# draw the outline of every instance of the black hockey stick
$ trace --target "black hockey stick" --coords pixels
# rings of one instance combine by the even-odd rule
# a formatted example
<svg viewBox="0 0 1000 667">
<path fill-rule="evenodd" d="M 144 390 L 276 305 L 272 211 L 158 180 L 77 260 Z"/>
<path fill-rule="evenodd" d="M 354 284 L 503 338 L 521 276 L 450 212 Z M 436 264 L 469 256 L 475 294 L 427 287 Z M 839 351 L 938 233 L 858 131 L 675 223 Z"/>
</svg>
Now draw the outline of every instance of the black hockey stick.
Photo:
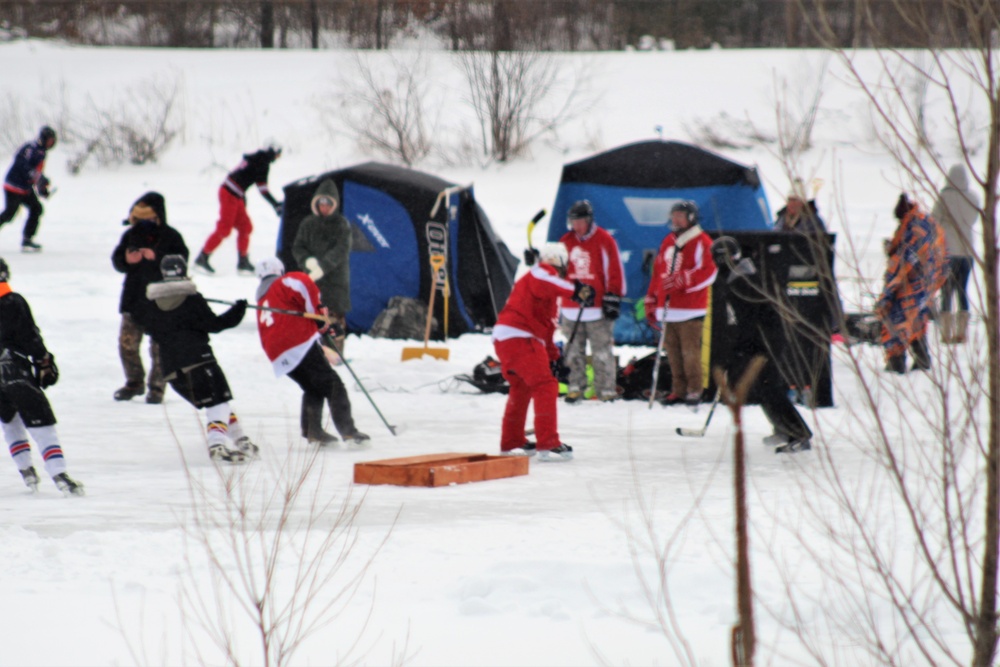
<svg viewBox="0 0 1000 667">
<path fill-rule="evenodd" d="M 396 427 L 389 424 L 374 401 L 371 397 L 358 377 L 353 370 L 337 344 L 333 337 L 328 334 L 323 334 L 324 341 L 340 356 L 341 360 L 352 376 L 378 415 L 392 435 L 396 436 Z"/>
<path fill-rule="evenodd" d="M 676 428 L 676 433 L 681 436 L 700 437 L 704 436 L 710 423 L 716 407 L 720 399 L 721 391 L 720 387 L 716 392 L 716 393 L 704 426 L 699 429 L 691 429 L 679 427 Z"/>
</svg>

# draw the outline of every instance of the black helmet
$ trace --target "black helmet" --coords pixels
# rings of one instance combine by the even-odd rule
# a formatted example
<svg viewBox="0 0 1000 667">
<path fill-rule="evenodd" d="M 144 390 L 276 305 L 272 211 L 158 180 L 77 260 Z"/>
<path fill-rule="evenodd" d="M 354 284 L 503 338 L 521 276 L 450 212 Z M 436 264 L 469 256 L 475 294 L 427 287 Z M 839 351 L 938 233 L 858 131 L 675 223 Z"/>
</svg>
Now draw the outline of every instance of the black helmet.
<svg viewBox="0 0 1000 667">
<path fill-rule="evenodd" d="M 689 224 L 697 224 L 699 217 L 699 210 L 697 205 L 692 200 L 681 200 L 674 204 L 671 209 L 671 216 L 674 212 L 681 211 L 685 213 Z"/>
<path fill-rule="evenodd" d="M 717 266 L 730 267 L 734 265 L 741 259 L 742 253 L 738 242 L 732 236 L 720 236 L 711 244 L 711 251 L 713 260 Z"/>
<path fill-rule="evenodd" d="M 163 257 L 160 264 L 160 268 L 163 279 L 167 281 L 182 280 L 187 277 L 187 266 L 186 261 L 182 255 L 172 254 Z"/>
<path fill-rule="evenodd" d="M 2 258 L 0 258 L 0 283 L 5 283 L 9 281 L 9 267 L 6 261 Z"/>
<path fill-rule="evenodd" d="M 39 141 L 44 147 L 50 148 L 54 146 L 56 142 L 56 133 L 54 129 L 47 125 L 42 127 L 39 133 Z M 51 146 L 47 143 L 51 139 Z"/>
<path fill-rule="evenodd" d="M 588 199 L 576 201 L 568 210 L 567 219 L 593 218 L 593 208 Z"/>
</svg>

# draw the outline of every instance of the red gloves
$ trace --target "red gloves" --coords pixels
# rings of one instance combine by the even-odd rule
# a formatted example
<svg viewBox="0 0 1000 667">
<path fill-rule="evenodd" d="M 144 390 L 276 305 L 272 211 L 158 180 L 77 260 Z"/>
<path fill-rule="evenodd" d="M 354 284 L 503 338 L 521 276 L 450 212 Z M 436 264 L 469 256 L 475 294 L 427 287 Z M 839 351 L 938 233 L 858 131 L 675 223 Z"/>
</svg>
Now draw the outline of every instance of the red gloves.
<svg viewBox="0 0 1000 667">
<path fill-rule="evenodd" d="M 656 300 L 654 296 L 647 295 L 644 299 L 645 311 L 645 315 L 647 323 L 656 330 L 660 331 L 660 324 L 656 316 Z"/>
</svg>

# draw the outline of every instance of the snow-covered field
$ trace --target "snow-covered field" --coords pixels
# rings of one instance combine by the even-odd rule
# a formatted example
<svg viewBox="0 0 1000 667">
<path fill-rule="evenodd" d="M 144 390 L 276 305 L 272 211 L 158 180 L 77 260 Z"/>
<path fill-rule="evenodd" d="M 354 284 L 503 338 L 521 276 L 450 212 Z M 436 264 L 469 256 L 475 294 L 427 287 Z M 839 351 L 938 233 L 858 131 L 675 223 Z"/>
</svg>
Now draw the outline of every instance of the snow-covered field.
<svg viewBox="0 0 1000 667">
<path fill-rule="evenodd" d="M 0 113 L 6 114 L 5 142 L 27 140 L 41 124 L 84 115 L 89 104 L 133 96 L 151 76 L 177 82 L 183 132 L 157 164 L 67 172 L 66 161 L 79 147 L 61 143 L 51 152 L 46 171 L 59 191 L 49 200 L 39 236 L 43 254 L 19 254 L 21 216 L 0 231 L 0 254 L 11 264 L 11 287 L 26 296 L 63 375 L 50 392 L 71 474 L 86 484 L 87 497 L 66 499 L 46 479 L 38 496 L 29 496 L 12 464 L 0 478 L 0 665 L 221 664 L 225 659 L 203 632 L 220 618 L 235 630 L 235 652 L 242 664 L 262 664 L 260 643 L 231 595 L 213 593 L 220 572 L 237 573 L 226 531 L 203 527 L 219 519 L 224 483 L 234 475 L 267 526 L 241 555 L 267 553 L 282 504 L 268 494 L 306 460 L 307 446 L 297 438 L 300 391 L 290 380 L 274 378 L 251 319 L 213 339 L 215 351 L 235 393 L 234 407 L 263 451 L 262 461 L 236 471 L 217 471 L 205 454 L 202 417 L 174 393 L 160 406 L 111 400 L 123 380 L 116 350 L 120 280 L 108 261 L 131 201 L 150 188 L 165 194 L 169 219 L 196 252 L 215 223 L 217 185 L 243 152 L 274 136 L 286 147 L 271 176 L 272 190 L 303 176 L 369 159 L 351 144 L 319 100 L 337 99 L 334 72 L 350 72 L 353 53 L 91 49 L 33 42 L 0 44 Z M 301 563 L 344 561 L 328 583 L 301 586 L 317 596 L 313 611 L 347 589 L 330 624 L 309 635 L 288 664 L 530 665 L 679 664 L 686 653 L 654 625 L 662 608 L 655 554 L 667 552 L 671 605 L 697 665 L 729 664 L 729 631 L 736 618 L 733 565 L 732 420 L 721 408 L 704 439 L 681 439 L 673 429 L 704 424 L 704 415 L 628 402 L 560 407 L 561 433 L 578 455 L 571 464 L 532 465 L 529 476 L 439 489 L 352 486 L 354 462 L 427 453 L 497 451 L 503 396 L 483 395 L 452 380 L 493 352 L 488 336 L 470 335 L 449 342 L 450 360 L 400 361 L 401 342 L 350 337 L 347 357 L 398 436 L 391 436 L 345 370 L 358 427 L 374 436 L 370 450 L 321 452 L 277 549 L 273 603 L 283 604 Z M 485 167 L 425 163 L 419 167 L 460 183 L 474 182 L 478 200 L 515 254 L 523 248 L 525 224 L 535 210 L 552 206 L 562 164 L 622 143 L 653 138 L 658 124 L 667 138 L 689 141 L 684 129 L 726 114 L 773 129 L 776 100 L 803 102 L 785 89 L 806 90 L 827 56 L 810 51 L 714 51 L 564 56 L 561 66 L 589 71 L 593 103 L 551 143 L 538 143 L 529 158 Z M 806 507 L 824 508 L 823 481 L 831 450 L 842 481 L 877 496 L 871 461 L 859 439 L 857 380 L 840 355 L 835 362 L 836 407 L 807 415 L 820 437 L 813 452 L 782 458 L 758 443 L 771 430 L 757 407 L 745 414 L 760 664 L 801 664 L 817 660 L 784 625 L 792 618 L 786 587 L 794 587 L 802 624 L 817 635 L 818 654 L 853 664 L 873 664 L 859 649 L 859 634 L 825 616 L 863 585 L 830 586 L 808 552 L 832 555 Z M 817 200 L 831 230 L 853 241 L 864 277 L 879 278 L 881 239 L 892 233 L 892 206 L 906 181 L 875 141 L 860 97 L 830 65 L 812 148 L 799 161 L 801 175 L 824 180 Z M 445 54 L 432 54 L 427 65 L 442 94 L 440 141 L 457 143 L 470 114 L 461 110 L 461 90 Z M 256 280 L 235 275 L 235 243 L 230 238 L 212 258 L 219 275 L 195 278 L 206 297 L 252 299 Z M 773 150 L 757 148 L 726 153 L 735 160 L 759 165 L 774 211 L 781 207 L 789 178 Z M 255 226 L 250 258 L 272 255 L 278 222 L 265 201 L 252 192 L 248 203 Z M 352 543 L 345 554 L 309 546 L 330 533 L 342 502 L 359 508 L 346 527 Z M 903 577 L 913 544 L 888 521 L 882 533 Z M 843 269 L 842 286 L 849 310 L 869 305 L 854 272 Z M 919 397 L 931 391 L 927 376 L 894 379 Z M 887 602 L 872 594 L 872 617 L 891 624 Z M 941 120 L 937 147 L 949 164 L 953 145 Z M 211 565 L 199 537 L 224 550 L 217 567 Z M 622 348 L 621 362 L 645 350 Z M 878 349 L 860 351 L 877 367 Z M 12 119 L 25 124 L 12 139 Z"/>
</svg>

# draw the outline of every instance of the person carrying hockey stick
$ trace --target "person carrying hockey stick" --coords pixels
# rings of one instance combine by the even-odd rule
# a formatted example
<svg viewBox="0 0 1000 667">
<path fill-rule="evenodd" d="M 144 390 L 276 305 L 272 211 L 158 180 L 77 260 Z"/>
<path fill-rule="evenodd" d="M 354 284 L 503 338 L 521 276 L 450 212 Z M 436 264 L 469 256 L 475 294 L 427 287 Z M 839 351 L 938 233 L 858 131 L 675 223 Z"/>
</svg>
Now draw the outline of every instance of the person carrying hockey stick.
<svg viewBox="0 0 1000 667">
<path fill-rule="evenodd" d="M 574 283 L 565 279 L 569 256 L 564 243 L 548 243 L 540 250 L 539 261 L 515 285 L 493 328 L 492 338 L 503 376 L 510 386 L 502 423 L 500 448 L 502 455 L 534 455 L 536 447 L 540 461 L 565 461 L 573 458 L 573 448 L 562 442 L 558 432 L 557 402 L 558 396 L 558 382 L 555 376 L 559 353 L 553 341 L 559 298 L 572 299 L 583 307 L 593 306 L 594 288 L 578 281 Z M 526 442 L 525 422 L 530 402 L 534 404 L 534 422 L 537 445 Z"/>
<path fill-rule="evenodd" d="M 39 478 L 32 464 L 29 434 L 40 449 L 46 470 L 59 490 L 66 495 L 84 496 L 84 486 L 68 475 L 63 452 L 55 426 L 57 419 L 43 390 L 57 383 L 59 375 L 53 356 L 46 348 L 26 300 L 19 294 L 12 291 L 8 283 L 10 272 L 7 262 L 0 257 L 0 422 L 9 451 L 26 485 L 34 492 L 38 490 Z"/>
<path fill-rule="evenodd" d="M 711 252 L 721 280 L 716 281 L 713 298 L 724 300 L 724 309 L 735 321 L 729 321 L 732 336 L 732 354 L 725 368 L 731 383 L 738 382 L 754 357 L 763 355 L 767 361 L 757 378 L 755 387 L 765 416 L 773 427 L 774 433 L 763 440 L 766 445 L 777 445 L 775 453 L 792 453 L 811 449 L 812 432 L 796 408 L 788 398 L 788 387 L 777 364 L 777 355 L 786 349 L 784 326 L 775 296 L 767 294 L 761 275 L 752 259 L 744 256 L 738 242 L 731 236 L 721 236 L 712 243 Z"/>
<path fill-rule="evenodd" d="M 334 426 L 343 440 L 357 446 L 366 446 L 371 437 L 357 429 L 353 419 L 350 401 L 344 384 L 332 367 L 319 342 L 322 335 L 328 333 L 335 337 L 341 333 L 328 323 L 317 328 L 317 320 L 268 310 L 258 310 L 258 331 L 263 349 L 271 362 L 276 376 L 286 375 L 297 383 L 303 391 L 300 421 L 302 435 L 310 444 L 322 447 L 335 444 L 338 438 L 322 428 L 323 404 L 328 403 Z M 300 272 L 284 273 L 284 266 L 280 259 L 272 257 L 257 263 L 257 274 L 260 280 L 256 295 L 258 305 L 264 308 L 327 315 L 328 311 L 322 304 L 318 287 L 307 274 Z"/>
<path fill-rule="evenodd" d="M 209 334 L 238 326 L 246 313 L 247 301 L 238 301 L 225 313 L 216 316 L 187 274 L 187 263 L 181 255 L 168 255 L 161 260 L 162 281 L 150 283 L 146 289 L 146 297 L 154 303 L 146 309 L 143 323 L 147 331 L 159 345 L 164 378 L 176 392 L 197 409 L 205 408 L 209 453 L 211 460 L 238 463 L 258 456 L 258 448 L 244 432 L 229 403 L 233 395 L 209 343 Z M 227 447 L 227 440 L 233 441 L 233 448 Z"/>
<path fill-rule="evenodd" d="M 716 279 L 717 271 L 710 253 L 711 239 L 699 225 L 699 209 L 693 201 L 680 201 L 671 208 L 671 231 L 664 239 L 655 257 L 651 278 L 645 299 L 646 317 L 651 326 L 658 331 L 664 325 L 663 344 L 671 370 L 671 392 L 662 400 L 665 405 L 684 403 L 694 408 L 700 403 L 704 387 L 701 356 L 704 321 L 708 306 L 708 289 Z"/>
</svg>

